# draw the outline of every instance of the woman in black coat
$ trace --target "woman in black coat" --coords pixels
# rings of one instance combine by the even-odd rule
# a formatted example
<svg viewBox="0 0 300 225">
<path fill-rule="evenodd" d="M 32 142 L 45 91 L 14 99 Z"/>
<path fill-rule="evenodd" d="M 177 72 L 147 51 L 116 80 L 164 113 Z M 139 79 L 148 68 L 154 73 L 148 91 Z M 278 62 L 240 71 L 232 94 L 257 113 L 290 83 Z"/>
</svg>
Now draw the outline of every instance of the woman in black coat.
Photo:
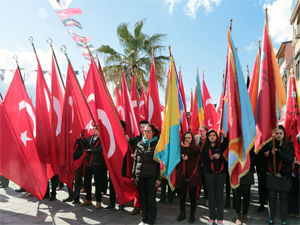
<svg viewBox="0 0 300 225">
<path fill-rule="evenodd" d="M 274 221 L 276 209 L 276 203 L 278 192 L 279 194 L 280 204 L 281 224 L 284 225 L 286 224 L 286 220 L 288 209 L 288 198 L 292 180 L 291 180 L 293 157 L 294 159 L 294 148 L 292 142 L 288 142 L 285 130 L 283 126 L 279 125 L 277 130 L 275 132 L 275 146 L 274 150 L 272 140 L 263 148 L 264 154 L 267 159 L 267 176 L 266 185 L 268 189 L 269 195 L 269 224 L 274 224 Z M 275 161 L 276 169 L 274 172 L 274 162 L 273 156 L 275 153 Z"/>
<path fill-rule="evenodd" d="M 138 143 L 134 154 L 134 159 L 132 175 L 132 180 L 137 184 L 139 195 L 142 213 L 142 220 L 139 225 L 148 224 L 154 224 L 156 220 L 157 209 L 156 202 L 156 188 L 161 184 L 160 177 L 160 164 L 153 159 L 155 149 L 158 142 L 158 138 L 159 130 L 153 125 L 149 123 L 145 126 L 144 131 L 144 136 L 141 142 Z"/>
</svg>

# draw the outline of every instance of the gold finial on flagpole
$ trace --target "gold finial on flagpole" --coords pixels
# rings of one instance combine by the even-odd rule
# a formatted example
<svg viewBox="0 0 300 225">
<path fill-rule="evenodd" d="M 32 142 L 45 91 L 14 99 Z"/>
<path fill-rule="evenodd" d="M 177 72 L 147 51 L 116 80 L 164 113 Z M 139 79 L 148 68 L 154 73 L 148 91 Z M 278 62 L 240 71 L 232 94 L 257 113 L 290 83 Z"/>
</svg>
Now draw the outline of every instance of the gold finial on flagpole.
<svg viewBox="0 0 300 225">
<path fill-rule="evenodd" d="M 229 30 L 232 31 L 232 23 L 233 19 L 231 17 L 230 21 L 230 25 Z"/>
<path fill-rule="evenodd" d="M 198 67 L 195 69 L 197 70 L 197 74 L 199 74 Z"/>
<path fill-rule="evenodd" d="M 261 47 L 260 42 L 261 44 L 261 40 L 258 40 L 259 45 L 259 49 Z"/>
<path fill-rule="evenodd" d="M 69 61 L 68 54 L 67 56 L 66 49 L 67 49 L 65 45 L 62 45 L 60 49 L 65 55 L 68 61 Z"/>
<path fill-rule="evenodd" d="M 168 46 L 169 51 L 170 55 L 171 58 L 172 55 L 171 50 L 171 46 Z"/>
</svg>

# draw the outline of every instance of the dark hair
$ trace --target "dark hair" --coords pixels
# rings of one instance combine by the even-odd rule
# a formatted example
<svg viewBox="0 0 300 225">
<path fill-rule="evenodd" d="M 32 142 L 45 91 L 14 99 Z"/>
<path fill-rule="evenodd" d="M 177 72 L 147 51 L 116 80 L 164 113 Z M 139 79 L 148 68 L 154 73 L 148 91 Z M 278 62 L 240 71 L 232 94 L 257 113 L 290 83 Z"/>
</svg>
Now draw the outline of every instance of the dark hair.
<svg viewBox="0 0 300 225">
<path fill-rule="evenodd" d="M 286 148 L 288 141 L 287 136 L 286 138 L 286 133 L 285 128 L 281 125 L 280 124 L 276 130 L 278 129 L 282 130 L 284 134 L 282 146 L 283 147 L 282 150 L 284 151 Z"/>
<path fill-rule="evenodd" d="M 153 132 L 153 136 L 155 136 L 159 137 L 160 133 L 159 129 L 157 127 L 150 123 L 146 124 L 147 127 L 150 127 Z"/>
<path fill-rule="evenodd" d="M 213 129 L 211 129 L 207 132 L 206 136 L 207 134 L 206 143 L 205 141 L 204 149 L 208 149 L 211 145 L 211 143 L 208 137 L 211 133 L 215 133 L 217 137 L 216 142 L 217 145 L 218 141 L 218 136 L 217 132 Z"/>
<path fill-rule="evenodd" d="M 143 124 L 147 124 L 150 123 L 146 120 L 141 120 L 139 123 L 139 125 Z"/>
<path fill-rule="evenodd" d="M 125 121 L 121 120 L 120 121 L 120 122 L 124 131 L 126 131 L 126 125 Z"/>
<path fill-rule="evenodd" d="M 199 130 L 201 128 L 205 130 L 207 131 L 205 132 L 208 132 L 208 128 L 207 127 L 203 125 L 204 126 L 200 126 Z"/>
<path fill-rule="evenodd" d="M 185 132 L 182 138 L 184 142 L 185 137 L 187 134 L 191 134 L 192 138 L 191 144 L 194 145 L 195 145 L 195 139 L 194 135 L 191 131 L 187 131 L 186 134 Z"/>
<path fill-rule="evenodd" d="M 98 124 L 94 124 L 93 127 L 94 129 L 94 127 L 98 129 L 96 130 L 99 130 Z"/>
</svg>

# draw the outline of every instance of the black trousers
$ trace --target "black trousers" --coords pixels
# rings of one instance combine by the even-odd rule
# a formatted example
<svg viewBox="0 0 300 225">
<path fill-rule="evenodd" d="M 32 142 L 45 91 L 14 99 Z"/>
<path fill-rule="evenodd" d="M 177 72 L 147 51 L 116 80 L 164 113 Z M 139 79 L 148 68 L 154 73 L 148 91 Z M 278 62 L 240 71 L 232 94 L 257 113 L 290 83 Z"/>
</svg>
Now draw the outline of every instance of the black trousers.
<svg viewBox="0 0 300 225">
<path fill-rule="evenodd" d="M 138 186 L 139 197 L 141 206 L 142 214 L 142 221 L 145 223 L 150 224 L 154 224 L 156 220 L 157 214 L 156 192 L 156 188 L 155 185 L 156 181 L 156 177 L 143 178 L 139 177 L 137 182 Z"/>
<path fill-rule="evenodd" d="M 95 166 L 91 165 L 90 167 L 88 166 L 85 167 L 85 174 L 84 185 L 86 189 L 86 200 L 92 200 L 91 192 L 92 186 L 92 177 L 94 174 L 95 188 L 96 189 L 95 192 L 96 200 L 97 202 L 101 202 L 102 197 L 101 190 L 101 166 Z"/>
<path fill-rule="evenodd" d="M 240 186 L 234 190 L 234 194 L 235 198 L 234 199 L 234 203 L 236 211 L 236 213 L 240 213 L 241 209 L 242 195 L 243 197 L 243 214 L 247 214 L 248 212 L 250 201 L 250 191 L 251 185 L 246 185 L 240 184 Z"/>
<path fill-rule="evenodd" d="M 74 185 L 75 187 L 73 192 L 68 186 L 68 189 L 69 197 L 73 198 L 75 201 L 79 201 L 81 187 L 82 187 L 83 168 L 83 167 L 82 163 L 81 166 L 76 170 L 75 171 L 75 177 L 74 181 L 75 185 Z"/>
<path fill-rule="evenodd" d="M 185 206 L 187 191 L 187 187 L 188 183 L 183 179 L 181 184 L 180 191 L 180 211 L 185 213 Z M 189 187 L 189 191 L 191 206 L 191 212 L 195 212 L 196 208 L 196 196 L 197 186 L 193 187 Z"/>
<path fill-rule="evenodd" d="M 166 179 L 162 179 L 160 187 L 161 187 L 161 193 L 160 200 L 163 202 L 167 201 L 166 200 L 171 203 L 173 202 L 173 191 L 172 191 L 170 186 L 168 185 L 168 181 Z M 168 188 L 168 193 L 166 193 L 167 191 L 167 186 Z"/>
<path fill-rule="evenodd" d="M 4 177 L 5 176 L 0 176 L 1 178 L 1 185 L 4 187 L 8 187 L 9 181 L 10 180 Z"/>
<path fill-rule="evenodd" d="M 266 169 L 265 165 L 259 165 L 255 167 L 257 168 L 256 169 L 258 178 L 258 190 L 259 194 L 260 204 L 262 206 L 266 203 L 266 199 L 268 195 L 268 189 L 266 187 L 266 181 L 267 177 L 266 173 Z"/>
<path fill-rule="evenodd" d="M 50 179 L 51 183 L 51 196 L 55 197 L 57 193 L 56 194 L 56 189 L 58 185 L 59 180 L 59 176 L 57 174 L 55 175 Z M 47 190 L 45 196 L 49 196 L 50 191 L 49 182 L 48 183 Z"/>
<path fill-rule="evenodd" d="M 296 176 L 297 177 L 292 177 L 292 188 L 289 193 L 289 200 L 288 213 L 294 214 L 298 214 L 299 216 L 299 177 L 297 173 Z"/>
</svg>

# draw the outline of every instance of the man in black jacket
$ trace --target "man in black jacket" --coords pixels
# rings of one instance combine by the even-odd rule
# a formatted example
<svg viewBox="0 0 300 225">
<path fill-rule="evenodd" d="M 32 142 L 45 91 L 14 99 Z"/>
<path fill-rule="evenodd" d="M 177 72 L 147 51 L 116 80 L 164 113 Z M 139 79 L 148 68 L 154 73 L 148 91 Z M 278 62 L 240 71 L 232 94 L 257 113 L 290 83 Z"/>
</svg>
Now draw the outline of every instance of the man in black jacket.
<svg viewBox="0 0 300 225">
<path fill-rule="evenodd" d="M 85 174 L 84 185 L 86 189 L 86 200 L 82 203 L 79 205 L 83 206 L 92 205 L 91 192 L 91 186 L 92 175 L 94 175 L 95 187 L 96 204 L 95 208 L 100 210 L 101 206 L 101 200 L 102 196 L 101 191 L 101 182 L 105 182 L 100 180 L 102 176 L 103 178 L 103 173 L 107 173 L 107 170 L 104 157 L 102 148 L 99 136 L 99 130 L 97 125 L 93 125 L 93 130 L 94 134 L 88 138 L 87 143 L 89 148 L 84 150 L 88 153 L 87 157 L 87 164 L 85 168 Z"/>
</svg>

